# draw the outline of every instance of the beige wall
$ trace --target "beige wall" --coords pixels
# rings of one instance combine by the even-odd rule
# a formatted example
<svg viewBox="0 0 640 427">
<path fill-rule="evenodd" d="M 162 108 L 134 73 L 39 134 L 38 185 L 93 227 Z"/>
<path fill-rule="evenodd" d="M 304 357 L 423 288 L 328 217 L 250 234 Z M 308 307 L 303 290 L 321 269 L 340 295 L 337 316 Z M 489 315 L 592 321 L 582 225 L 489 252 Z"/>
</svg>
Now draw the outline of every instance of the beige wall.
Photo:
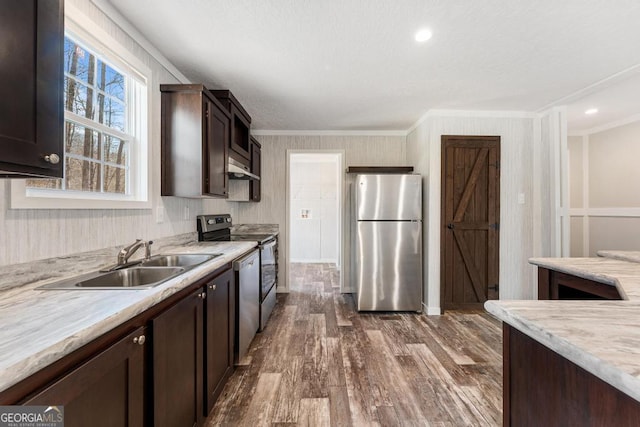
<svg viewBox="0 0 640 427">
<path fill-rule="evenodd" d="M 573 257 L 581 256 L 585 256 L 584 251 L 584 221 L 583 217 L 574 217 L 576 216 L 570 218 L 570 234 L 571 238 L 570 245 L 570 255 Z"/>
<path fill-rule="evenodd" d="M 640 250 L 640 169 L 638 161 L 640 157 L 640 121 L 603 130 L 569 138 L 569 151 L 571 170 L 571 197 L 570 214 L 572 218 L 571 239 L 571 256 L 595 256 L 598 250 Z"/>
<path fill-rule="evenodd" d="M 273 223 L 280 226 L 279 255 L 284 274 L 280 274 L 278 286 L 281 291 L 289 290 L 285 281 L 288 271 L 285 263 L 287 250 L 286 208 L 287 204 L 286 174 L 287 150 L 344 150 L 344 167 L 353 166 L 405 165 L 406 151 L 406 138 L 402 136 L 326 136 L 258 135 L 257 139 L 262 143 L 262 201 L 258 203 L 234 203 L 234 222 L 239 223 Z M 345 174 L 346 184 L 343 200 L 344 219 L 343 224 L 344 258 L 343 275 L 347 292 L 351 288 L 349 278 L 349 259 L 350 247 L 349 242 L 350 230 L 349 226 L 350 216 L 348 198 L 348 184 L 354 177 Z"/>
<path fill-rule="evenodd" d="M 636 251 L 640 250 L 640 218 L 636 217 L 591 217 L 589 220 L 589 253 L 585 256 L 596 256 L 597 250 L 625 250 Z"/>
<path fill-rule="evenodd" d="M 594 134 L 588 136 L 589 152 L 589 199 L 590 207 L 596 208 L 601 207 L 640 207 L 640 122 L 635 123 Z"/>
<path fill-rule="evenodd" d="M 500 299 L 532 298 L 534 294 L 532 266 L 527 261 L 533 252 L 533 187 L 532 183 L 533 167 L 534 118 L 475 117 L 430 115 L 407 136 L 407 157 L 416 167 L 416 171 L 424 176 L 425 182 L 424 196 L 425 251 L 424 268 L 426 301 L 430 315 L 440 311 L 440 249 L 441 135 L 501 135 L 500 244 Z M 524 195 L 525 204 L 518 204 L 519 193 Z"/>
<path fill-rule="evenodd" d="M 0 180 L 0 265 L 13 264 L 125 244 L 137 238 L 151 239 L 195 231 L 195 215 L 205 211 L 228 211 L 227 202 L 193 200 L 160 196 L 160 98 L 158 89 L 159 83 L 174 83 L 178 80 L 173 76 L 146 51 L 94 6 L 92 2 L 79 0 L 66 0 L 68 5 L 74 5 L 150 68 L 153 74 L 150 84 L 152 96 L 150 143 L 152 180 L 150 186 L 150 196 L 153 201 L 153 209 L 137 210 L 10 210 L 10 180 Z M 155 209 L 161 205 L 165 208 L 164 223 L 156 224 Z M 183 220 L 185 208 L 189 208 L 189 219 Z"/>
</svg>

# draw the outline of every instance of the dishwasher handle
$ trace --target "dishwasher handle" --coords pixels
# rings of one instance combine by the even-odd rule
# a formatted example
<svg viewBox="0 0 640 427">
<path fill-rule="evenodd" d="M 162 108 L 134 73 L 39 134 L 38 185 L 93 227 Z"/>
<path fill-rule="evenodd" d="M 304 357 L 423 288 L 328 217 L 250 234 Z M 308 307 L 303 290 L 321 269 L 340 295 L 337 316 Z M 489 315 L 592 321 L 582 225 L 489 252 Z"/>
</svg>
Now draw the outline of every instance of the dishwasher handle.
<svg viewBox="0 0 640 427">
<path fill-rule="evenodd" d="M 235 271 L 239 271 L 240 269 L 248 266 L 252 266 L 254 263 L 259 262 L 259 254 L 258 250 L 253 250 L 252 252 L 241 258 L 233 262 L 233 267 Z"/>
</svg>

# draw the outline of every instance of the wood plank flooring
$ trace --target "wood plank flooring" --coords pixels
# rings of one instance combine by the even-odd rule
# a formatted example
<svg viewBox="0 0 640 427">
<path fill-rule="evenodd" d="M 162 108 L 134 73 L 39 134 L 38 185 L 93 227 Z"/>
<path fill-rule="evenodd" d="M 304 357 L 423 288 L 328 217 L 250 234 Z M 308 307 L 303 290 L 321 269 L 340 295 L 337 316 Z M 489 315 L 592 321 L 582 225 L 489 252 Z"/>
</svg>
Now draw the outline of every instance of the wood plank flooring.
<svg viewBox="0 0 640 427">
<path fill-rule="evenodd" d="M 331 264 L 291 264 L 291 293 L 278 295 L 278 302 L 266 329 L 256 336 L 247 355 L 229 381 L 205 424 L 211 426 L 490 426 L 502 425 L 502 335 L 500 322 L 483 312 L 448 312 L 441 317 L 406 313 L 357 313 L 351 294 L 339 293 L 338 273 Z"/>
</svg>

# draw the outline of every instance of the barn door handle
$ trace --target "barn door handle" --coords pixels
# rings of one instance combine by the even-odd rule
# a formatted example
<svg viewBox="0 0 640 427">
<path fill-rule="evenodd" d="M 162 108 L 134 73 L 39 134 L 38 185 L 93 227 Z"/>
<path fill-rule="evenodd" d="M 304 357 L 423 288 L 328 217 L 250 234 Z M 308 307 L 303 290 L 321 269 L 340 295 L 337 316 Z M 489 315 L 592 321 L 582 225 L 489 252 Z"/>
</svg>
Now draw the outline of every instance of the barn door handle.
<svg viewBox="0 0 640 427">
<path fill-rule="evenodd" d="M 487 288 L 490 290 L 492 290 L 498 292 L 499 288 L 499 286 L 500 285 L 496 284 Z"/>
<path fill-rule="evenodd" d="M 449 223 L 447 226 L 447 228 L 452 230 L 454 229 L 454 225 L 453 223 Z"/>
</svg>

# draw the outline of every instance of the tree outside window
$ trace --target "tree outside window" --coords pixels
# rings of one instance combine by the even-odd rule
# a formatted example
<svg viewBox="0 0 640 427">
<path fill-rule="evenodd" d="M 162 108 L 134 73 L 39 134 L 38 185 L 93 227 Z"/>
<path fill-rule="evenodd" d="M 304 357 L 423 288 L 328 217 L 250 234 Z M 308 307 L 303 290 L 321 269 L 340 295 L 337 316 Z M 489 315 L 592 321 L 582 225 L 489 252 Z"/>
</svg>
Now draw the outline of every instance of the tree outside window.
<svg viewBox="0 0 640 427">
<path fill-rule="evenodd" d="M 27 181 L 27 187 L 35 188 L 101 193 L 128 194 L 130 177 L 130 148 L 133 138 L 129 132 L 127 92 L 127 77 L 88 49 L 67 36 L 65 40 L 65 57 L 64 66 L 65 76 L 64 89 L 65 123 L 64 129 L 65 147 L 64 179 L 33 179 Z"/>
</svg>

